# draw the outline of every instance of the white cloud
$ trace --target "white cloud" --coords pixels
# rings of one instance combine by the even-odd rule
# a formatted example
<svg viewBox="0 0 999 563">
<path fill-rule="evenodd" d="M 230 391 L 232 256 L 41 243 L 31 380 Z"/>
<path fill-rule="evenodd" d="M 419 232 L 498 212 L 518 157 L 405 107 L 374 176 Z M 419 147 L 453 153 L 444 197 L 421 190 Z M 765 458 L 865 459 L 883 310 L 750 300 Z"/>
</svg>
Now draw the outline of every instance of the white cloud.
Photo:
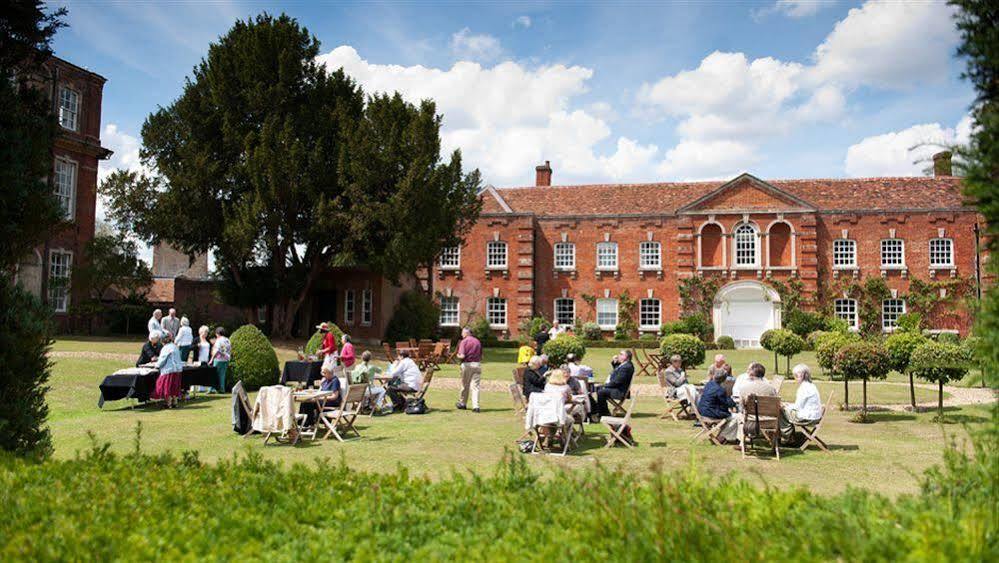
<svg viewBox="0 0 999 563">
<path fill-rule="evenodd" d="M 826 8 L 835 4 L 837 0 L 777 0 L 771 9 L 792 18 L 801 18 L 811 16 Z"/>
<path fill-rule="evenodd" d="M 515 19 L 513 23 L 514 27 L 521 27 L 525 29 L 532 27 L 532 21 L 530 17 L 526 15 L 521 15 Z"/>
<path fill-rule="evenodd" d="M 116 124 L 109 122 L 104 128 L 101 134 L 101 144 L 107 148 L 111 149 L 114 153 L 108 161 L 100 162 L 98 177 L 101 182 L 116 169 L 125 169 L 140 170 L 142 167 L 139 155 L 140 145 L 139 139 L 120 130 Z"/>
<path fill-rule="evenodd" d="M 476 61 L 489 62 L 498 59 L 503 52 L 499 39 L 487 34 L 473 34 L 470 29 L 466 27 L 452 35 L 450 46 L 453 53 L 459 58 Z"/>
<path fill-rule="evenodd" d="M 749 169 L 760 160 L 752 147 L 737 141 L 717 140 L 715 141 L 684 141 L 668 151 L 663 162 L 659 165 L 658 170 L 661 175 L 670 179 L 683 180 L 706 180 L 729 179 Z"/>
<path fill-rule="evenodd" d="M 954 128 L 947 128 L 937 123 L 921 124 L 899 131 L 868 137 L 848 148 L 845 161 L 845 169 L 848 176 L 855 177 L 894 176 L 921 176 L 931 161 L 931 156 L 947 146 L 966 143 L 970 135 L 972 120 L 966 115 Z"/>
<path fill-rule="evenodd" d="M 509 61 L 488 68 L 473 62 L 457 62 L 449 69 L 373 64 L 365 60 L 351 46 L 341 46 L 318 58 L 330 69 L 342 68 L 368 92 L 400 92 L 409 102 L 431 97 L 444 117 L 442 140 L 444 151 L 461 148 L 467 168 L 476 167 L 483 171 L 485 181 L 499 185 L 522 185 L 533 181 L 533 167 L 547 159 L 555 165 L 555 182 L 615 180 L 645 180 L 654 177 L 654 160 L 659 151 L 656 145 L 644 145 L 624 137 L 614 140 L 606 120 L 610 105 L 590 104 L 585 109 L 573 106 L 574 99 L 587 92 L 586 82 L 593 76 L 592 70 L 579 66 L 554 65 L 531 68 Z M 609 141 L 615 142 L 613 153 L 605 154 L 597 147 Z"/>
</svg>

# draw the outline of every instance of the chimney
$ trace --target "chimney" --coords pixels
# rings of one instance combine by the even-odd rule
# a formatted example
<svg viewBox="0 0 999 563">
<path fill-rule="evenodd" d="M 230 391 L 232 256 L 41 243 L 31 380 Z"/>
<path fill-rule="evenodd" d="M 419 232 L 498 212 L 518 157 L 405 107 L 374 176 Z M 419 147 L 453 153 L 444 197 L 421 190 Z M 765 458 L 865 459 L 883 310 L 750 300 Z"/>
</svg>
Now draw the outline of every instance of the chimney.
<svg viewBox="0 0 999 563">
<path fill-rule="evenodd" d="M 544 164 L 536 167 L 536 186 L 551 186 L 552 170 L 550 165 L 550 161 L 546 160 Z"/>
<path fill-rule="evenodd" d="M 935 177 L 948 176 L 952 176 L 952 151 L 943 151 L 933 155 L 933 168 Z"/>
</svg>

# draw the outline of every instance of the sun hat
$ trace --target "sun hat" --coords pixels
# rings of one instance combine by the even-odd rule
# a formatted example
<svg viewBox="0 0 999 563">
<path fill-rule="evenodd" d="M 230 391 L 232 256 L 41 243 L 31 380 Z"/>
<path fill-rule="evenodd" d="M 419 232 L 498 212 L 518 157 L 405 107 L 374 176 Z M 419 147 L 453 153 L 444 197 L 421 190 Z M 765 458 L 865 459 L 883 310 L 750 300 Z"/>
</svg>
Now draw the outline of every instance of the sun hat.
<svg viewBox="0 0 999 563">
<path fill-rule="evenodd" d="M 328 324 L 325 322 L 321 323 L 315 327 L 318 330 L 329 330 Z"/>
</svg>

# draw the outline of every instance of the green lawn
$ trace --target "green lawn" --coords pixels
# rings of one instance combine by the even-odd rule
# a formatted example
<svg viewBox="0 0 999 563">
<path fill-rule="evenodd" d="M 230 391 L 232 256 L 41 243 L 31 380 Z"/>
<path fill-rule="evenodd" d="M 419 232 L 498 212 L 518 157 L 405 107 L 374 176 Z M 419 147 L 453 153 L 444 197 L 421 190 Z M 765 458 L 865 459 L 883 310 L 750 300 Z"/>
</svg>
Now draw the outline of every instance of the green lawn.
<svg viewBox="0 0 999 563">
<path fill-rule="evenodd" d="M 232 432 L 230 422 L 231 404 L 228 396 L 214 396 L 196 400 L 169 412 L 154 406 L 129 409 L 125 402 L 108 403 L 103 410 L 96 408 L 100 378 L 128 362 L 102 359 L 56 358 L 48 400 L 56 458 L 65 458 L 89 447 L 92 433 L 97 442 L 109 442 L 116 451 L 133 449 L 136 424 L 142 423 L 142 448 L 149 452 L 198 450 L 203 459 L 225 458 L 247 449 L 261 451 L 266 458 L 291 462 L 306 462 L 319 457 L 345 457 L 353 467 L 382 471 L 404 465 L 417 473 L 437 477 L 456 471 L 489 470 L 522 431 L 520 420 L 514 417 L 506 393 L 483 393 L 483 412 L 479 414 L 454 410 L 455 391 L 432 389 L 427 397 L 433 412 L 419 417 L 400 415 L 362 419 L 360 427 L 365 438 L 343 444 L 330 441 L 291 446 L 262 447 L 260 437 L 242 438 Z M 602 449 L 602 427 L 588 425 L 589 437 L 580 451 L 567 458 L 528 456 L 530 464 L 543 469 L 587 467 L 597 462 L 640 472 L 657 463 L 681 472 L 694 464 L 701 470 L 744 473 L 747 478 L 780 487 L 802 484 L 822 493 L 834 493 L 851 484 L 894 494 L 916 490 L 915 475 L 939 460 L 947 436 L 964 436 L 965 430 L 961 424 L 938 425 L 931 422 L 932 414 L 875 413 L 874 424 L 849 423 L 849 414 L 834 411 L 822 432 L 835 451 L 830 455 L 813 449 L 804 454 L 788 454 L 779 463 L 769 458 L 742 460 L 735 450 L 690 443 L 691 424 L 660 420 L 661 399 L 644 396 L 639 402 L 633 431 L 641 446 L 634 450 Z M 989 421 L 988 407 L 970 407 L 948 411 L 951 420 L 978 425 Z M 906 388 L 894 386 L 872 386 L 872 397 L 905 399 Z M 508 377 L 508 366 L 486 364 L 492 378 Z M 830 387 L 841 393 L 841 383 L 819 383 L 824 395 Z M 609 357 L 610 351 L 599 350 L 592 357 Z M 490 360 L 507 351 L 490 351 Z M 787 396 L 794 394 L 792 386 L 784 388 Z M 114 350 L 112 343 L 100 344 Z M 68 343 L 58 343 L 64 351 Z"/>
</svg>

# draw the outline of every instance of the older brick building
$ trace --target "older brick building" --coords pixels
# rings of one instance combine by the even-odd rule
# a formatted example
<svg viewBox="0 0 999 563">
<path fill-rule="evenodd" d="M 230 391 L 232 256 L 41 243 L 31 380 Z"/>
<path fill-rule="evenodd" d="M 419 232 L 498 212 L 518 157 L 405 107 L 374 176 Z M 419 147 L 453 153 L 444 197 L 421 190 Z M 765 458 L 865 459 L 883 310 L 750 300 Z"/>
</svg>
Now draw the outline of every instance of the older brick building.
<svg viewBox="0 0 999 563">
<path fill-rule="evenodd" d="M 681 316 L 680 283 L 693 276 L 715 281 L 719 289 L 714 297 L 712 316 L 716 336 L 731 335 L 740 346 L 757 346 L 761 332 L 781 325 L 782 306 L 774 283 L 799 286 L 803 309 L 820 309 L 858 326 L 864 313 L 856 288 L 870 277 L 882 277 L 888 289 L 876 305 L 884 331 L 892 330 L 897 316 L 908 309 L 906 299 L 916 279 L 923 280 L 921 302 L 925 307 L 927 287 L 943 296 L 937 304 L 945 304 L 948 288 L 973 287 L 980 260 L 975 230 L 980 217 L 962 198 L 960 179 L 950 175 L 949 155 L 940 156 L 935 177 L 784 180 L 764 180 L 746 173 L 726 182 L 551 186 L 552 170 L 548 163 L 537 168 L 535 186 L 503 189 L 485 188 L 483 214 L 461 248 L 446 249 L 434 273 L 434 290 L 441 295 L 442 325 L 460 326 L 476 315 L 484 315 L 499 335 L 516 336 L 519 323 L 536 313 L 568 323 L 577 317 L 598 322 L 605 331 L 612 331 L 618 322 L 618 300 L 624 292 L 637 302 L 634 316 L 642 332 L 655 332 L 661 323 Z M 968 331 L 971 317 L 956 304 L 937 308 L 928 320 L 932 328 Z M 955 279 L 953 284 L 931 283 Z"/>
<path fill-rule="evenodd" d="M 95 235 L 98 162 L 111 156 L 112 152 L 100 145 L 102 93 L 106 78 L 53 56 L 43 66 L 43 75 L 36 77 L 36 85 L 50 96 L 53 114 L 57 116 L 59 128 L 52 149 L 52 172 L 48 181 L 59 198 L 70 224 L 66 229 L 52 233 L 48 240 L 19 264 L 17 278 L 22 285 L 45 300 L 55 311 L 57 320 L 64 323 L 70 304 L 84 300 L 83 290 L 70 285 L 72 268 L 82 259 L 85 246 Z"/>
</svg>

